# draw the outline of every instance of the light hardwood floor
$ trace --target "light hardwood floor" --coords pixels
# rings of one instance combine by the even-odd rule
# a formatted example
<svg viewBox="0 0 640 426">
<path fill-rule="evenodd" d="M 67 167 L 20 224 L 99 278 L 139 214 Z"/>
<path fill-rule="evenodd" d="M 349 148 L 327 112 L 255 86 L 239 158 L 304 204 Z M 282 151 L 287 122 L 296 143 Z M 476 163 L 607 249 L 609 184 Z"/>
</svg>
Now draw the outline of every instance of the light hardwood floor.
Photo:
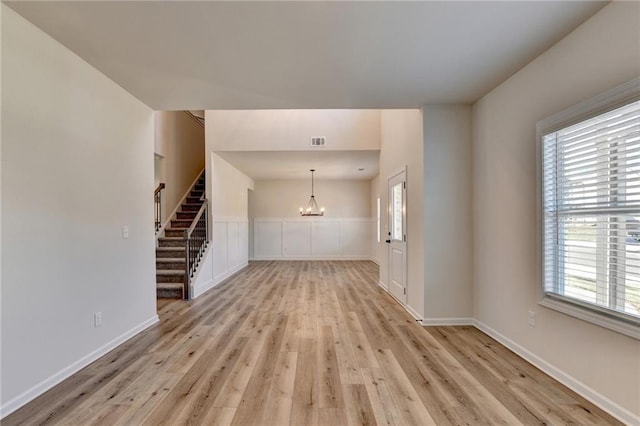
<svg viewBox="0 0 640 426">
<path fill-rule="evenodd" d="M 377 285 L 378 268 L 372 262 L 252 262 L 248 268 L 195 301 L 158 301 L 161 323 L 130 340 L 2 421 L 2 425 L 31 424 L 88 425 L 297 425 L 429 425 L 466 424 L 470 425 L 519 424 L 620 424 L 616 420 L 509 351 L 494 340 L 472 327 L 421 327 Z"/>
</svg>

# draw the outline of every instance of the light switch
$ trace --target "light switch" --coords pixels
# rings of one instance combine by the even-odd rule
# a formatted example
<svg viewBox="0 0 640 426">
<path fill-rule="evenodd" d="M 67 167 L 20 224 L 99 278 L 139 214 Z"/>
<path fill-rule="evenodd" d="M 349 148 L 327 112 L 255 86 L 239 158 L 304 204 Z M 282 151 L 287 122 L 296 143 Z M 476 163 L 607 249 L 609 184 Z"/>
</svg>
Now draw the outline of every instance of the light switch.
<svg viewBox="0 0 640 426">
<path fill-rule="evenodd" d="M 127 239 L 129 236 L 129 230 L 128 226 L 123 226 L 122 229 L 122 237 L 123 239 Z"/>
</svg>

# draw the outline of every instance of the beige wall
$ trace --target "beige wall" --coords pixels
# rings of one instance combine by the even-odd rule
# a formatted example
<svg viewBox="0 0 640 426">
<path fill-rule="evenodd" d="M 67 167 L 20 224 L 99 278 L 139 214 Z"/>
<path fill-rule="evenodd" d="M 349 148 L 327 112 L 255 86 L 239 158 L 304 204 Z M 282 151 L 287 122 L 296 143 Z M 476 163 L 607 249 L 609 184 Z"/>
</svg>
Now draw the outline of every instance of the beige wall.
<svg viewBox="0 0 640 426">
<path fill-rule="evenodd" d="M 150 109 L 73 53 L 2 4 L 0 8 L 2 23 L 2 210 L 1 387 L 3 415 L 27 402 L 157 320 L 156 313 L 153 217 L 153 114 Z M 94 312 L 102 312 L 102 326 L 94 327 Z M 129 226 L 128 239 L 122 237 L 122 226 Z"/>
<path fill-rule="evenodd" d="M 248 218 L 248 190 L 254 188 L 254 181 L 214 153 L 211 153 L 210 168 L 210 178 L 208 187 L 210 188 L 209 196 L 211 209 L 215 221 L 217 217 L 237 217 Z"/>
<path fill-rule="evenodd" d="M 160 166 L 159 179 L 167 185 L 162 193 L 162 217 L 163 223 L 172 218 L 167 216 L 176 208 L 194 181 L 204 168 L 205 162 L 205 129 L 185 112 L 181 111 L 164 111 L 155 113 L 155 152 L 163 157 L 156 163 Z"/>
<path fill-rule="evenodd" d="M 460 105 L 431 105 L 423 107 L 424 138 L 424 225 L 425 323 L 454 322 L 458 320 L 468 323 L 473 313 L 472 270 L 472 238 L 473 234 L 471 224 L 471 107 Z"/>
<path fill-rule="evenodd" d="M 213 151 L 293 151 L 317 149 L 342 150 L 375 150 L 380 148 L 380 112 L 376 110 L 270 110 L 212 111 L 206 111 L 207 138 Z M 326 148 L 310 148 L 310 138 L 326 136 L 327 144 Z"/>
<path fill-rule="evenodd" d="M 255 190 L 250 193 L 250 216 L 260 218 L 290 218 L 299 217 L 299 207 L 305 208 L 311 193 L 311 184 L 310 180 L 279 180 L 255 181 Z M 320 207 L 325 207 L 325 217 L 342 218 L 369 218 L 371 214 L 370 209 L 370 182 L 366 180 L 319 180 L 315 179 L 315 197 Z"/>
<path fill-rule="evenodd" d="M 473 108 L 473 215 L 475 319 L 520 346 L 525 352 L 586 395 L 620 416 L 637 421 L 640 415 L 640 342 L 636 340 L 537 305 L 540 280 L 536 243 L 540 231 L 537 227 L 536 184 L 536 150 L 535 127 L 538 121 L 631 79 L 640 73 L 640 3 L 615 2 L 607 6 L 568 36 L 480 100 Z M 534 329 L 527 324 L 529 310 L 537 312 L 537 325 Z"/>
<path fill-rule="evenodd" d="M 408 270 L 407 279 L 408 283 L 407 294 L 408 306 L 416 316 L 423 317 L 424 311 L 424 190 L 423 165 L 423 128 L 421 111 L 416 109 L 381 110 L 381 145 L 379 190 L 382 208 L 386 213 L 388 202 L 388 179 L 403 168 L 407 167 L 407 228 Z M 387 247 L 385 243 L 380 258 L 380 279 L 383 283 L 387 283 L 388 273 Z M 382 221 L 382 236 L 386 237 L 389 229 L 387 217 L 383 216 Z"/>
</svg>

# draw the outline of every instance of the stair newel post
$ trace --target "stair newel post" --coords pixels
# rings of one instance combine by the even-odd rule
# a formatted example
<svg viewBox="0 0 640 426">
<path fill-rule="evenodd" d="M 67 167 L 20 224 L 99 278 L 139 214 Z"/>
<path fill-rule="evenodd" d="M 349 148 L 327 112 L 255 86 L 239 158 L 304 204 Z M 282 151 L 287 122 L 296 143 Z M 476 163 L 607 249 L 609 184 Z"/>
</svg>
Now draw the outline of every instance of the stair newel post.
<svg viewBox="0 0 640 426">
<path fill-rule="evenodd" d="M 205 202 L 205 209 L 204 213 L 205 217 L 205 230 L 204 241 L 206 247 L 206 244 L 209 239 L 209 230 L 208 211 L 208 201 L 205 197 L 204 204 Z"/>
<path fill-rule="evenodd" d="M 189 300 L 190 269 L 191 271 L 190 256 L 190 244 L 189 231 L 188 229 L 184 231 L 185 256 L 185 272 L 184 283 L 183 296 L 185 300 Z"/>
</svg>

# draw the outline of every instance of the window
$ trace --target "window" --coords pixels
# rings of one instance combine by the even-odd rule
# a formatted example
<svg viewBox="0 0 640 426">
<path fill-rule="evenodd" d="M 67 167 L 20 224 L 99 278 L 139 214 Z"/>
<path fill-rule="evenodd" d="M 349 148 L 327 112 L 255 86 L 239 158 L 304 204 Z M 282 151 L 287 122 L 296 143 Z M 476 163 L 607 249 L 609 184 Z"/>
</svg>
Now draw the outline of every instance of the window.
<svg viewBox="0 0 640 426">
<path fill-rule="evenodd" d="M 543 291 L 547 306 L 556 307 L 564 304 L 566 309 L 583 318 L 637 337 L 640 323 L 640 101 L 627 99 L 621 104 L 617 101 L 612 108 L 598 108 L 597 113 L 586 116 L 582 113 L 579 120 L 567 120 L 567 114 L 562 115 L 561 125 L 553 125 L 553 119 L 539 124 L 543 180 L 541 197 L 543 229 Z"/>
<path fill-rule="evenodd" d="M 404 205 L 403 196 L 403 183 L 401 182 L 396 184 L 392 188 L 392 230 L 391 239 L 397 241 L 403 241 L 403 203 Z"/>
</svg>

